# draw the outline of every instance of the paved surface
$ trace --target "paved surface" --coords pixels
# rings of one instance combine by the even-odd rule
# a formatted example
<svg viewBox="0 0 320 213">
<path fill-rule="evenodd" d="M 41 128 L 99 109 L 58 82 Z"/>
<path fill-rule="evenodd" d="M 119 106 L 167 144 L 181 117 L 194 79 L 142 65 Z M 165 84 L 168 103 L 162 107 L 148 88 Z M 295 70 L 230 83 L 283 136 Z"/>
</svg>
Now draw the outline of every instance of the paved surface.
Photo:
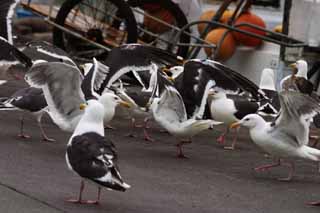
<svg viewBox="0 0 320 213">
<path fill-rule="evenodd" d="M 226 213 L 231 212 L 262 213 L 279 212 L 284 213 L 319 212 L 320 208 L 307 206 L 304 202 L 320 199 L 320 179 L 315 163 L 297 160 L 297 169 L 292 182 L 280 182 L 275 178 L 287 176 L 287 168 L 277 169 L 258 174 L 253 171 L 253 167 L 270 161 L 249 139 L 246 130 L 242 129 L 237 151 L 225 151 L 222 146 L 216 143 L 215 139 L 223 128 L 219 127 L 216 131 L 207 131 L 195 138 L 193 143 L 185 146 L 185 152 L 191 159 L 175 159 L 175 139 L 164 133 L 160 133 L 154 125 L 150 132 L 156 141 L 152 143 L 144 142 L 141 137 L 135 138 L 125 137 L 129 130 L 128 120 L 120 119 L 114 121 L 112 125 L 118 129 L 113 131 L 108 130 L 106 135 L 114 140 L 119 156 L 119 162 L 122 175 L 126 182 L 133 187 L 126 192 L 116 192 L 104 190 L 102 196 L 101 205 L 77 205 L 64 202 L 64 199 L 75 196 L 78 192 L 80 179 L 67 169 L 64 157 L 66 144 L 70 135 L 61 131 L 46 116 L 44 123 L 47 134 L 58 141 L 54 143 L 41 143 L 37 125 L 32 116 L 27 116 L 26 121 L 27 125 L 26 130 L 33 138 L 22 141 L 16 137 L 18 130 L 20 112 L 0 112 L 0 202 L 0 212 L 14 213 L 19 212 L 73 212 L 82 213 L 95 212 L 130 213 L 134 212 L 145 213 L 169 212 L 174 213 L 204 212 Z M 22 84 L 15 82 L 0 87 L 0 95 L 8 95 Z M 95 199 L 96 186 L 88 185 L 85 192 L 85 199 Z M 142 136 L 142 132 L 137 129 L 136 133 Z"/>
</svg>

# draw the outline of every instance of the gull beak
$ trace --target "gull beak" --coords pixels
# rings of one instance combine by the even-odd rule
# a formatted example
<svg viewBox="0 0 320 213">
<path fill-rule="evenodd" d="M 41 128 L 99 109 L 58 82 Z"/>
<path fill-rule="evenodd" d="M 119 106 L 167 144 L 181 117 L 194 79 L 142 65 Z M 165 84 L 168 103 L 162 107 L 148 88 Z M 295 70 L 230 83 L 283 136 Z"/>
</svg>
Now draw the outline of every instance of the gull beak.
<svg viewBox="0 0 320 213">
<path fill-rule="evenodd" d="M 297 70 L 297 63 L 293 63 L 288 66 L 292 69 L 292 70 L 296 72 Z"/>
<path fill-rule="evenodd" d="M 120 101 L 119 104 L 127 108 L 130 108 L 131 106 L 131 104 L 125 101 Z"/>
<path fill-rule="evenodd" d="M 80 110 L 84 110 L 86 108 L 86 104 L 80 104 L 79 108 Z"/>
<path fill-rule="evenodd" d="M 241 124 L 241 122 L 234 122 L 236 123 L 232 123 L 229 127 L 232 129 L 239 127 Z"/>
<path fill-rule="evenodd" d="M 174 82 L 174 78 L 170 76 L 167 76 L 168 80 Z"/>
<path fill-rule="evenodd" d="M 209 90 L 208 95 L 214 95 L 216 93 L 214 91 L 210 91 Z"/>
<path fill-rule="evenodd" d="M 295 63 L 293 63 L 289 65 L 290 68 L 295 69 L 297 66 L 297 64 Z"/>
<path fill-rule="evenodd" d="M 163 70 L 162 71 L 166 73 L 169 73 L 170 71 L 171 70 L 165 67 L 161 69 Z"/>
</svg>

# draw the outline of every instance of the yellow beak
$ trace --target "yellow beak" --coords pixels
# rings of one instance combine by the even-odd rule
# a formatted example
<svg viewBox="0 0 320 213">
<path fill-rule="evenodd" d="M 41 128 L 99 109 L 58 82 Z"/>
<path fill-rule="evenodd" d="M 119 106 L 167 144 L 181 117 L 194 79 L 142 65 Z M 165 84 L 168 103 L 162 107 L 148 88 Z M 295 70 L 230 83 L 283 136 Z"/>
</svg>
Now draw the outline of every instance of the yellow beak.
<svg viewBox="0 0 320 213">
<path fill-rule="evenodd" d="M 169 69 L 165 67 L 161 69 L 163 70 L 162 71 L 166 73 L 170 72 L 170 69 Z"/>
<path fill-rule="evenodd" d="M 120 101 L 119 104 L 127 108 L 130 108 L 131 106 L 131 104 L 125 101 Z"/>
<path fill-rule="evenodd" d="M 236 123 L 232 123 L 230 126 L 231 129 L 233 129 L 238 127 L 242 124 L 239 122 L 234 122 Z"/>
<path fill-rule="evenodd" d="M 84 110 L 86 108 L 86 104 L 80 104 L 79 108 L 80 110 Z"/>
<path fill-rule="evenodd" d="M 289 65 L 290 68 L 295 69 L 297 68 L 297 64 L 295 63 L 293 63 Z"/>
<path fill-rule="evenodd" d="M 173 82 L 174 80 L 174 78 L 170 76 L 167 76 L 168 80 Z"/>
</svg>

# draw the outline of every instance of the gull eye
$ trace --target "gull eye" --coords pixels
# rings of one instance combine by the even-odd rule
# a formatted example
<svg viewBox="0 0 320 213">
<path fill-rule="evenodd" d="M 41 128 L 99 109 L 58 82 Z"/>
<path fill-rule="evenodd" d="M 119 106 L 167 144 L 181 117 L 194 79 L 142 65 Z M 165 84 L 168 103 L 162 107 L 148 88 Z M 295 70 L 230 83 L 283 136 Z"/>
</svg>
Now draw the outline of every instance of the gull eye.
<svg viewBox="0 0 320 213">
<path fill-rule="evenodd" d="M 249 121 L 251 119 L 247 118 L 246 117 L 245 121 Z"/>
</svg>

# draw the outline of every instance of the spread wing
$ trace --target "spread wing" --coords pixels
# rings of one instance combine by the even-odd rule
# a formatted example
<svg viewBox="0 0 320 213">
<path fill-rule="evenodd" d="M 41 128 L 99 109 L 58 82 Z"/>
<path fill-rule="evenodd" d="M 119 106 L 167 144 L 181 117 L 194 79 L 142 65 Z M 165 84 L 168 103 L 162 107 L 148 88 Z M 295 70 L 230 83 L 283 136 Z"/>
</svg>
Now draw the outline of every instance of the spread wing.
<svg viewBox="0 0 320 213">
<path fill-rule="evenodd" d="M 281 107 L 280 114 L 273 123 L 274 131 L 286 135 L 293 139 L 290 141 L 294 141 L 295 145 L 299 146 L 308 144 L 309 130 L 310 123 L 315 115 L 320 112 L 320 107 L 318 102 L 314 99 L 307 95 L 298 92 L 292 91 L 284 91 L 279 94 L 280 102 Z"/>
</svg>

